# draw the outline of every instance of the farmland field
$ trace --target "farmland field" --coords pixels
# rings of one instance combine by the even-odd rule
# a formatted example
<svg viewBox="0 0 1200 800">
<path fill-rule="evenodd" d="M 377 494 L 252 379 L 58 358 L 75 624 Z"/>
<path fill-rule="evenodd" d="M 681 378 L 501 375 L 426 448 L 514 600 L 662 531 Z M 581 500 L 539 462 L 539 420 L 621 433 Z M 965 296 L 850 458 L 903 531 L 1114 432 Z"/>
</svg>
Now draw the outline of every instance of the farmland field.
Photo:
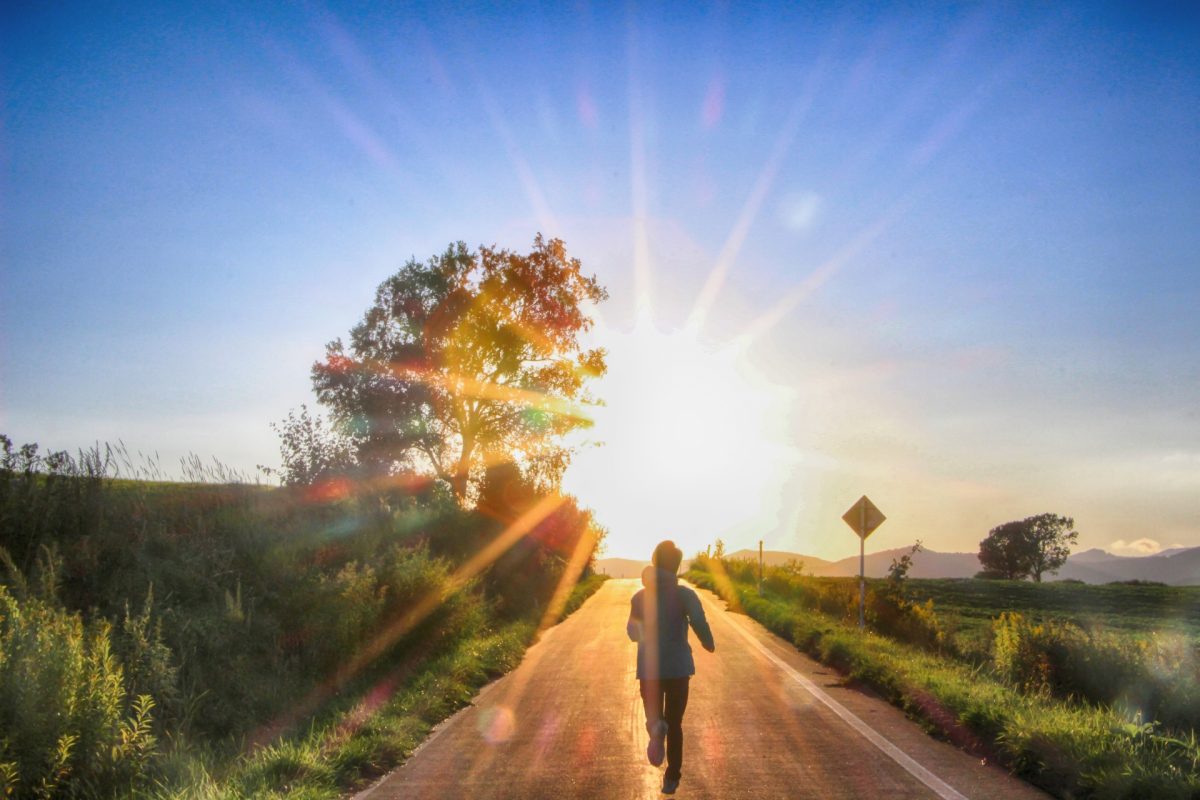
<svg viewBox="0 0 1200 800">
<path fill-rule="evenodd" d="M 917 601 L 933 600 L 939 617 L 964 650 L 975 649 L 986 642 L 993 620 L 1006 611 L 1015 611 L 1034 619 L 1068 621 L 1090 630 L 1102 630 L 1117 634 L 1176 634 L 1188 637 L 1194 646 L 1200 646 L 1200 586 L 1183 587 L 1152 584 L 1117 584 L 1091 585 L 1072 582 L 1050 582 L 1042 583 L 964 579 L 912 579 L 906 583 L 910 596 Z"/>
</svg>

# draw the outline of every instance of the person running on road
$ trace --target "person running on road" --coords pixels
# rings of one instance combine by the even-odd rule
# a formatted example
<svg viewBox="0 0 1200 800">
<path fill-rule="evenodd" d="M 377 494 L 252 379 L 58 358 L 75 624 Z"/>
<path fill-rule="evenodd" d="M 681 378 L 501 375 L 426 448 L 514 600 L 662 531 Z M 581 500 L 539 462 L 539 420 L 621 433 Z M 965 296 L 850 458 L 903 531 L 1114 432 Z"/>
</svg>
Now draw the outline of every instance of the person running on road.
<svg viewBox="0 0 1200 800">
<path fill-rule="evenodd" d="M 682 721 L 688 698 L 689 679 L 696 671 L 687 633 L 689 623 L 703 647 L 710 652 L 715 651 L 715 644 L 699 598 L 692 589 L 678 585 L 677 572 L 684 554 L 669 539 L 655 547 L 651 565 L 642 572 L 643 589 L 633 595 L 627 627 L 629 638 L 637 643 L 637 671 L 650 739 L 647 751 L 648 762 L 657 767 L 663 763 L 665 737 L 667 766 L 662 787 L 664 794 L 674 794 L 681 776 L 683 741 Z"/>
</svg>

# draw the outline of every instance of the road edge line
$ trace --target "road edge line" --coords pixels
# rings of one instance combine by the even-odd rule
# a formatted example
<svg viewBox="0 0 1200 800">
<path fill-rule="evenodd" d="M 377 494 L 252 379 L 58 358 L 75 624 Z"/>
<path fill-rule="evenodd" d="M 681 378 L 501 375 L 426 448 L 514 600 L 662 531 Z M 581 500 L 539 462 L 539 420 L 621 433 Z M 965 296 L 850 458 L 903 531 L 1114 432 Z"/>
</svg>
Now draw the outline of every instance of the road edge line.
<svg viewBox="0 0 1200 800">
<path fill-rule="evenodd" d="M 764 656 L 882 752 L 944 800 L 970 800 L 873 729 L 859 717 L 831 697 L 812 681 L 784 661 L 744 627 L 733 620 L 729 620 L 732 627 Z"/>
</svg>

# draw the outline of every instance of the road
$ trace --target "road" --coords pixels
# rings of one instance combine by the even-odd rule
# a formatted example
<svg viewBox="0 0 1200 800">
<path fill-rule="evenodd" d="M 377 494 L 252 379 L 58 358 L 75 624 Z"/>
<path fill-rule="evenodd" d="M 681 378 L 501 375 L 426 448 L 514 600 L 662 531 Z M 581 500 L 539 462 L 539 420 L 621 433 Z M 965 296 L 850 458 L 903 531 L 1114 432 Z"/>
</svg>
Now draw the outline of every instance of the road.
<svg viewBox="0 0 1200 800">
<path fill-rule="evenodd" d="M 724 603 L 709 592 L 699 591 L 717 643 L 716 653 L 705 653 L 693 639 L 697 669 L 684 722 L 685 743 L 683 777 L 676 797 L 733 800 L 745 798 L 1046 798 L 1040 791 L 927 734 L 888 703 L 842 684 L 836 673 L 801 654 L 745 616 L 725 612 Z M 640 584 L 633 580 L 610 580 L 571 618 L 545 633 L 516 670 L 483 690 L 473 703 L 437 728 L 406 764 L 356 796 L 356 800 L 475 798 L 546 800 L 553 798 L 660 798 L 662 770 L 646 763 L 644 718 L 634 673 L 635 647 L 624 634 L 629 600 Z"/>
</svg>

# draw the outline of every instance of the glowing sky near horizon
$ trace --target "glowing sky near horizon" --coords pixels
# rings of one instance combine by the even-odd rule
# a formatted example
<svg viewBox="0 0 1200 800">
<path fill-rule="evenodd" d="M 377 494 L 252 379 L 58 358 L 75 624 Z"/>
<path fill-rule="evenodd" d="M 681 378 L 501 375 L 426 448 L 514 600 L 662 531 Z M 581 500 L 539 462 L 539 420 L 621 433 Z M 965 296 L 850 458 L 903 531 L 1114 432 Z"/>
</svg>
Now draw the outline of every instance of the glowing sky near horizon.
<svg viewBox="0 0 1200 800">
<path fill-rule="evenodd" d="M 502 12 L 469 6 L 309 3 L 257 10 L 235 4 L 62 4 L 0 9 L 0 100 L 0 432 L 57 449 L 118 439 L 171 465 L 189 451 L 247 470 L 279 460 L 269 423 L 311 398 L 308 366 L 364 312 L 378 283 L 410 256 L 425 258 L 455 239 L 527 250 L 536 231 L 558 237 L 611 290 L 594 337 L 614 351 L 595 436 L 609 444 L 581 452 L 566 481 L 610 528 L 609 555 L 644 557 L 657 539 L 670 535 L 691 551 L 720 536 L 734 549 L 756 543 L 836 559 L 858 549 L 839 515 L 864 492 L 890 517 L 868 543 L 872 550 L 923 540 L 933 550 L 973 550 L 992 525 L 1045 510 L 1075 516 L 1083 547 L 1200 545 L 1200 54 L 1200 12 L 1181 5 L 975 4 L 924 12 L 906 4 L 869 13 L 774 4 L 653 9 L 544 5 Z"/>
</svg>

